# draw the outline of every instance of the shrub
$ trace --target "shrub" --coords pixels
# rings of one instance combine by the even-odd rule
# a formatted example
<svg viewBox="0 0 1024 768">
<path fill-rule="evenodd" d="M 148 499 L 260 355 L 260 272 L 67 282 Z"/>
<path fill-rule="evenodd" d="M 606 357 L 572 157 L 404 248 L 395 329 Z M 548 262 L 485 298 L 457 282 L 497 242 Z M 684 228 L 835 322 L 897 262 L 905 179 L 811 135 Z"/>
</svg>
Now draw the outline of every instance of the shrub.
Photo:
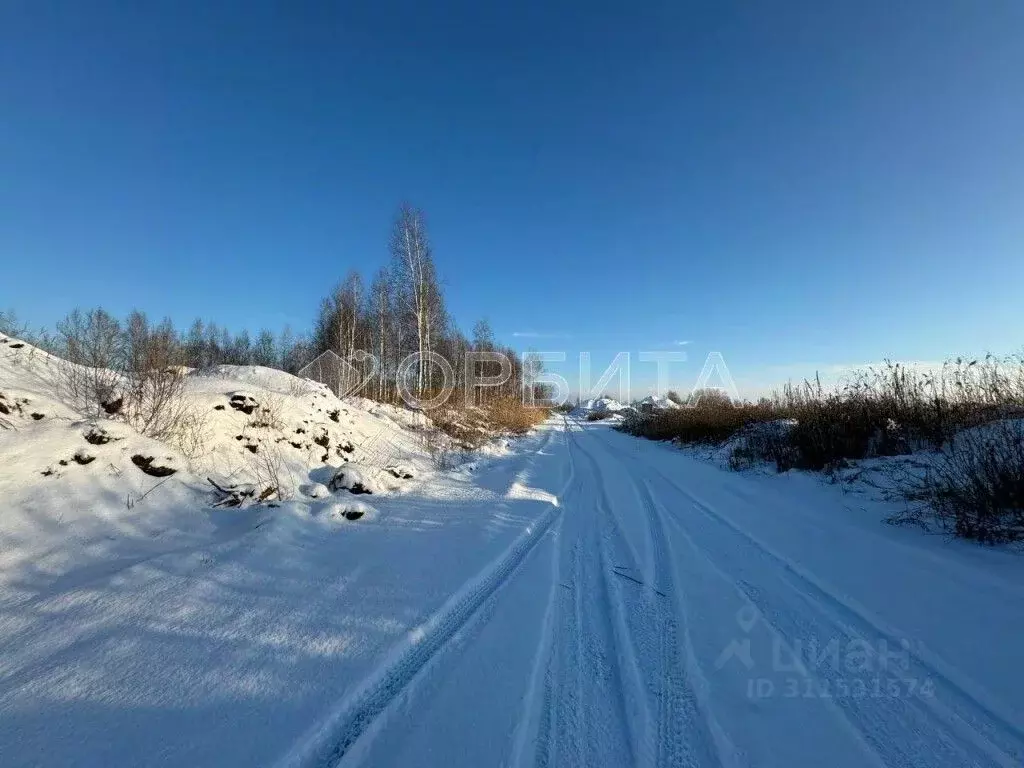
<svg viewBox="0 0 1024 768">
<path fill-rule="evenodd" d="M 934 519 L 942 529 L 961 537 L 988 543 L 1005 542 L 1024 538 L 1024 420 L 1008 419 L 961 432 L 928 461 L 923 475 L 915 478 L 908 475 L 903 477 L 904 492 L 909 501 L 926 503 L 927 509 L 913 508 L 898 519 L 920 520 L 922 516 Z"/>
<path fill-rule="evenodd" d="M 686 444 L 715 444 L 723 442 L 753 421 L 768 420 L 772 412 L 760 406 L 746 403 L 738 404 L 718 398 L 699 399 L 684 408 L 648 413 L 632 412 L 626 416 L 619 428 L 628 433 L 654 440 L 674 440 Z"/>
<path fill-rule="evenodd" d="M 925 447 L 939 448 L 962 429 L 995 420 L 1024 410 L 1024 365 L 1019 357 L 997 358 L 990 356 L 980 360 L 956 359 L 945 364 L 939 372 L 921 372 L 897 363 L 857 371 L 837 391 L 826 391 L 818 379 L 788 387 L 756 403 L 735 403 L 717 391 L 694 392 L 685 408 L 636 416 L 625 420 L 622 430 L 651 439 L 673 439 L 685 444 L 717 444 L 737 436 L 749 425 L 788 419 L 795 423 L 783 436 L 758 434 L 754 439 L 741 439 L 736 451 L 736 467 L 763 460 L 773 462 L 781 472 L 791 468 L 822 470 L 848 460 L 905 454 Z"/>
<path fill-rule="evenodd" d="M 101 417 L 105 414 L 104 404 L 116 402 L 123 390 L 124 378 L 118 371 L 125 361 L 126 341 L 119 322 L 103 309 L 94 309 L 84 313 L 76 309 L 57 325 L 59 349 L 63 359 L 58 369 L 61 392 L 79 410 L 89 417 Z"/>
<path fill-rule="evenodd" d="M 143 434 L 160 440 L 175 439 L 190 429 L 196 417 L 188 410 L 184 395 L 186 381 L 181 347 L 170 320 L 152 328 L 142 313 L 133 312 L 124 325 L 101 308 L 84 312 L 76 309 L 58 324 L 58 349 L 62 359 L 58 366 L 59 387 L 63 395 L 77 410 L 90 417 L 116 417 L 126 421 Z"/>
<path fill-rule="evenodd" d="M 918 506 L 898 519 L 937 522 L 941 528 L 961 537 L 992 543 L 1024 538 L 1024 387 L 1024 361 L 1020 356 L 988 357 L 973 360 L 953 359 L 936 371 L 923 372 L 894 362 L 856 372 L 836 391 L 826 391 L 818 379 L 785 389 L 755 403 L 735 403 L 717 394 L 697 393 L 688 400 L 688 408 L 629 416 L 619 429 L 650 439 L 672 439 L 685 444 L 720 444 L 728 440 L 735 442 L 728 462 L 733 469 L 743 469 L 759 462 L 772 462 L 780 472 L 795 468 L 829 472 L 850 460 L 907 454 L 924 449 L 933 450 L 923 475 L 900 470 L 893 478 L 897 489 Z"/>
<path fill-rule="evenodd" d="M 475 449 L 497 434 L 522 435 L 546 419 L 550 413 L 550 409 L 527 405 L 514 398 L 504 398 L 484 405 L 463 407 L 447 404 L 430 412 L 432 424 L 465 449 Z"/>
<path fill-rule="evenodd" d="M 526 405 L 517 398 L 502 398 L 484 407 L 491 429 L 512 434 L 524 434 L 537 425 L 543 422 L 551 412 L 546 408 Z"/>
</svg>

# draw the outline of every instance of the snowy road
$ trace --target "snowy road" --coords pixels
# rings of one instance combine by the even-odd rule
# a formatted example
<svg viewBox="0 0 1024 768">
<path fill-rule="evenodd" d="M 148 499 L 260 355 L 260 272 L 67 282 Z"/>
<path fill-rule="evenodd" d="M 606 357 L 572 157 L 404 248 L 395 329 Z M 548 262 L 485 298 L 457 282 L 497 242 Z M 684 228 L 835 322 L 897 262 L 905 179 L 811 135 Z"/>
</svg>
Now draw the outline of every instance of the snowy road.
<svg viewBox="0 0 1024 768">
<path fill-rule="evenodd" d="M 596 425 L 571 424 L 549 444 L 524 485 L 559 495 L 558 517 L 540 522 L 528 544 L 502 564 L 501 579 L 472 616 L 459 618 L 406 686 L 387 712 L 378 705 L 360 728 L 363 739 L 339 749 L 343 765 L 760 766 L 1020 766 L 1024 760 L 1019 653 L 1024 595 L 1019 562 L 999 553 L 982 553 L 860 518 L 837 502 L 836 491 L 807 478 L 762 478 L 732 474 Z"/>
<path fill-rule="evenodd" d="M 730 473 L 665 446 L 629 438 L 602 425 L 553 420 L 509 457 L 489 462 L 445 498 L 382 498 L 380 521 L 339 529 L 320 528 L 273 509 L 263 518 L 225 518 L 211 540 L 172 547 L 106 564 L 89 564 L 48 583 L 25 572 L 0 604 L 0 765 L 541 766 L 930 766 L 1019 766 L 1024 764 L 1024 569 L 1021 557 L 884 525 L 885 506 L 797 473 L 781 476 Z"/>
</svg>

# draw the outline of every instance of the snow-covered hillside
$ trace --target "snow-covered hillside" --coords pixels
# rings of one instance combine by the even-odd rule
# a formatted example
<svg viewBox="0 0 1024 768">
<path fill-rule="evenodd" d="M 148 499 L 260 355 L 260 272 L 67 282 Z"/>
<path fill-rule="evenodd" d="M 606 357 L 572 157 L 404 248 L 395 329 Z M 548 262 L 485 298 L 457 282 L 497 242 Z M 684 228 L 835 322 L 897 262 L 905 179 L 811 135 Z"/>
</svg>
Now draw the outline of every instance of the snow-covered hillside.
<svg viewBox="0 0 1024 768">
<path fill-rule="evenodd" d="M 183 399 L 192 416 L 182 434 L 160 442 L 142 435 L 118 418 L 87 418 L 73 408 L 62 384 L 61 361 L 16 339 L 5 339 L 0 342 L 0 490 L 5 506 L 0 523 L 0 581 L 17 582 L 21 568 L 30 566 L 36 574 L 60 574 L 73 562 L 104 559 L 126 535 L 146 544 L 171 532 L 186 537 L 209 535 L 216 527 L 207 511 L 214 506 L 249 505 L 263 496 L 266 504 L 289 502 L 293 514 L 322 517 L 330 500 L 340 511 L 357 506 L 348 489 L 391 495 L 430 478 L 433 472 L 415 413 L 361 399 L 338 400 L 325 386 L 268 368 L 222 366 L 209 371 L 187 373 Z"/>
</svg>

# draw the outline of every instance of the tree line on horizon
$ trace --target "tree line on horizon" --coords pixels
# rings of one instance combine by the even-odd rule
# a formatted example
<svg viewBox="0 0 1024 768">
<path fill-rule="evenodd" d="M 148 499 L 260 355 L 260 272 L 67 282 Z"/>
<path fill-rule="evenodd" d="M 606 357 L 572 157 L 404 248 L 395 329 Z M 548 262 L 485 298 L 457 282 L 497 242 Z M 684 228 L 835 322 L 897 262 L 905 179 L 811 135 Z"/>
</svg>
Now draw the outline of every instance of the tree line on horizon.
<svg viewBox="0 0 1024 768">
<path fill-rule="evenodd" d="M 178 331 L 169 318 L 153 324 L 143 310 L 133 310 L 123 322 L 102 308 L 76 309 L 56 324 L 56 332 L 33 332 L 18 323 L 14 312 L 0 312 L 0 333 L 19 337 L 69 361 L 95 367 L 126 368 L 133 364 L 122 356 L 155 359 L 139 353 L 147 344 L 159 346 L 161 362 L 203 370 L 219 365 L 260 365 L 296 374 L 323 353 L 330 350 L 359 367 L 356 352 L 371 353 L 379 362 L 371 381 L 359 394 L 383 401 L 398 400 L 396 383 L 401 372 L 406 390 L 423 399 L 440 388 L 443 379 L 438 364 L 427 361 L 430 356 L 440 356 L 448 365 L 444 380 L 459 389 L 466 385 L 467 375 L 498 376 L 502 366 L 471 353 L 498 353 L 508 360 L 509 380 L 499 387 L 477 387 L 471 396 L 477 404 L 520 395 L 541 370 L 538 362 L 497 343 L 487 319 L 478 320 L 469 336 L 465 335 L 448 312 L 422 210 L 403 203 L 395 219 L 388 244 L 389 262 L 375 273 L 368 285 L 359 269 L 351 269 L 319 305 L 309 332 L 296 333 L 287 325 L 278 333 L 263 328 L 253 337 L 247 329 L 234 334 L 215 321 L 198 318 L 183 332 Z M 402 361 L 417 352 L 412 365 L 401 366 Z"/>
</svg>

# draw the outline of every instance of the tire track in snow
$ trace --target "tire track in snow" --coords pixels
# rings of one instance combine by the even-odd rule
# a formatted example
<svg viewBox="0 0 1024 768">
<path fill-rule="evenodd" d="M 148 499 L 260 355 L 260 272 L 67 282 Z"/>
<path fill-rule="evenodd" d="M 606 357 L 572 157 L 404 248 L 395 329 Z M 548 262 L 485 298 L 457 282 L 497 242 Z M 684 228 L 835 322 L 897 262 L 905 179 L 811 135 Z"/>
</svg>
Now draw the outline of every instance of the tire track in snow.
<svg viewBox="0 0 1024 768">
<path fill-rule="evenodd" d="M 666 671 L 665 684 L 660 699 L 659 736 L 659 766 L 691 765 L 696 766 L 723 766 L 725 754 L 732 756 L 732 749 L 723 746 L 727 741 L 721 733 L 716 740 L 714 733 L 717 729 L 710 724 L 713 719 L 705 698 L 699 695 L 692 680 L 699 668 L 690 645 L 680 586 L 675 576 L 661 510 L 645 482 L 638 487 L 651 525 L 652 537 L 658 572 L 663 580 L 661 588 L 675 607 L 675 611 L 663 610 L 661 616 L 663 631 L 663 657 Z M 680 658 L 680 648 L 685 648 L 685 660 Z M 684 730 L 684 723 L 690 726 Z"/>
<path fill-rule="evenodd" d="M 949 667 L 940 660 L 930 661 L 911 648 L 906 651 L 916 668 L 899 677 L 931 680 L 937 684 L 935 697 L 827 697 L 823 699 L 858 731 L 865 744 L 884 761 L 902 763 L 920 756 L 922 745 L 933 747 L 932 760 L 940 764 L 987 766 L 1019 768 L 1024 749 L 1019 729 L 993 707 L 986 705 L 940 669 Z M 661 481 L 681 493 L 701 515 L 739 539 L 786 577 L 790 589 L 822 620 L 835 632 L 873 648 L 870 638 L 883 638 L 893 647 L 902 648 L 899 634 L 843 599 L 800 566 L 781 556 L 653 465 L 649 467 Z M 780 601 L 780 592 L 755 588 L 751 583 L 735 576 L 692 538 L 683 515 L 674 511 L 668 517 L 697 553 L 734 586 L 740 596 L 758 609 L 763 620 L 792 653 L 794 643 L 822 636 L 806 612 Z M 917 745 L 905 745 L 901 739 L 889 738 L 892 723 L 902 723 L 901 733 L 917 733 Z M 837 678 L 835 670 L 824 669 L 825 675 L 807 673 L 808 679 L 834 684 Z M 759 584 L 770 583 L 771 575 L 755 579 Z M 923 738 L 922 730 L 931 734 Z"/>
<path fill-rule="evenodd" d="M 452 638 L 471 622 L 481 608 L 515 573 L 561 513 L 561 507 L 553 507 L 517 539 L 491 569 L 476 578 L 446 603 L 444 607 L 407 635 L 407 647 L 366 684 L 353 694 L 345 698 L 334 712 L 286 758 L 278 764 L 285 766 L 333 766 L 338 764 L 356 741 L 367 729 L 409 685 L 415 677 Z"/>
<path fill-rule="evenodd" d="M 552 671 L 558 659 L 555 645 L 556 627 L 565 593 L 562 578 L 562 566 L 560 552 L 565 515 L 559 518 L 558 530 L 554 532 L 556 544 L 551 563 L 551 580 L 542 633 L 537 645 L 529 688 L 524 700 L 523 713 L 515 733 L 510 765 L 525 768 L 532 764 L 547 764 L 550 759 L 551 734 L 554 724 Z M 563 485 L 565 492 L 574 484 L 576 471 L 572 455 L 568 452 L 568 474 Z M 568 437 L 567 430 L 562 431 L 562 443 L 566 444 Z M 552 442 L 553 431 L 545 442 L 544 447 Z"/>
<path fill-rule="evenodd" d="M 620 649 L 620 679 L 630 681 L 629 688 L 621 691 L 623 702 L 634 715 L 626 721 L 631 727 L 634 765 L 656 765 L 658 729 L 655 721 L 657 680 L 661 679 L 663 666 L 650 670 L 650 656 L 659 657 L 655 611 L 649 599 L 650 585 L 625 572 L 644 575 L 647 570 L 624 530 L 621 517 L 614 511 L 608 484 L 608 472 L 602 470 L 597 460 L 580 443 L 576 444 L 591 468 L 600 493 L 596 500 L 596 509 L 608 532 L 597 536 L 597 557 L 603 587 L 608 593 L 608 602 L 614 614 L 614 639 Z M 629 565 L 618 565 L 619 558 L 612 558 L 609 551 L 613 548 L 624 554 Z M 615 583 L 608 583 L 612 572 L 621 579 Z"/>
<path fill-rule="evenodd" d="M 1024 726 L 1014 721 L 1013 715 L 966 679 L 951 664 L 921 648 L 915 650 L 912 646 L 906 650 L 912 662 L 924 673 L 923 677 L 936 683 L 937 692 L 943 692 L 946 696 L 914 697 L 910 699 L 918 710 L 927 710 L 926 716 L 942 723 L 945 731 L 968 751 L 978 751 L 995 765 L 1017 768 L 1024 762 Z M 803 595 L 809 604 L 828 617 L 833 626 L 858 639 L 881 638 L 894 647 L 900 647 L 905 636 L 861 607 L 839 596 L 837 592 L 796 563 L 782 555 L 695 495 L 652 463 L 643 465 L 680 493 L 707 519 L 719 524 L 740 537 L 789 576 L 795 590 Z M 749 584 L 734 579 L 737 586 L 753 602 L 753 591 Z M 685 534 L 685 526 L 678 515 L 672 514 L 673 519 Z"/>
<path fill-rule="evenodd" d="M 615 597 L 609 584 L 601 536 L 599 501 L 592 495 L 600 490 L 585 453 L 573 438 L 574 420 L 564 419 L 566 446 L 574 472 L 581 468 L 575 486 L 564 502 L 565 512 L 562 529 L 562 550 L 563 572 L 572 581 L 558 585 L 564 591 L 553 630 L 552 650 L 546 672 L 545 701 L 550 710 L 541 717 L 549 725 L 546 734 L 538 740 L 534 756 L 534 765 L 585 766 L 633 764 L 635 751 L 623 691 L 624 672 L 620 634 L 614 618 Z"/>
<path fill-rule="evenodd" d="M 1018 727 L 951 678 L 941 660 L 926 658 L 928 652 L 905 645 L 899 633 L 837 595 L 835 591 L 802 568 L 735 524 L 685 489 L 684 494 L 704 517 L 732 532 L 777 569 L 806 606 L 839 636 L 859 644 L 866 649 L 874 649 L 877 641 L 884 640 L 889 647 L 902 649 L 911 663 L 898 677 L 933 681 L 936 691 L 933 696 L 883 697 L 869 699 L 876 708 L 887 709 L 886 722 L 905 722 L 909 732 L 920 732 L 924 727 L 933 729 L 934 737 L 924 742 L 944 747 L 942 753 L 949 759 L 969 759 L 971 764 L 1019 768 L 1024 757 L 1024 737 Z M 779 615 L 779 608 L 769 597 L 741 580 L 733 579 L 743 594 L 766 616 L 775 613 L 777 622 L 784 621 L 803 630 L 803 637 L 816 637 L 813 623 L 789 606 L 789 615 Z M 883 755 L 899 746 L 872 737 L 878 729 L 878 710 L 868 711 L 857 698 L 842 697 L 835 699 L 859 725 L 865 735 Z M 824 666 L 825 673 L 835 672 Z"/>
<path fill-rule="evenodd" d="M 534 753 L 534 764 L 545 768 L 550 765 L 567 764 L 560 754 L 571 738 L 570 748 L 580 765 L 583 748 L 579 739 L 581 732 L 582 665 L 578 661 L 582 656 L 579 631 L 580 613 L 578 598 L 580 579 L 579 538 L 573 536 L 573 527 L 579 525 L 578 516 L 571 511 L 567 517 L 572 521 L 563 523 L 562 548 L 572 541 L 568 557 L 570 583 L 559 581 L 558 588 L 564 590 L 559 600 L 553 624 L 548 664 L 545 673 L 545 688 L 537 742 Z M 578 476 L 569 419 L 563 415 L 563 432 L 572 480 L 566 484 L 566 488 L 573 484 L 572 491 L 565 496 L 563 507 L 572 506 L 570 502 L 578 497 L 583 487 L 583 478 Z M 561 560 L 561 550 L 555 558 Z M 567 634 L 571 642 L 566 643 Z"/>
<path fill-rule="evenodd" d="M 601 483 L 593 481 L 600 476 L 596 464 L 576 440 L 570 438 L 570 450 L 582 457 L 591 471 L 580 476 L 579 494 L 566 504 L 576 526 L 575 571 L 576 577 L 573 584 L 574 617 L 560 628 L 564 646 L 574 648 L 578 719 L 575 723 L 576 733 L 560 731 L 558 735 L 580 745 L 583 751 L 575 751 L 576 765 L 628 764 L 636 752 L 635 736 L 631 730 L 629 712 L 636 707 L 637 686 L 635 679 L 627 694 L 633 648 L 626 642 L 623 628 L 618 620 L 618 603 L 608 581 L 608 569 L 600 525 L 607 504 L 606 491 Z M 595 490 L 598 495 L 593 501 L 582 494 L 586 490 Z M 567 764 L 566 759 L 560 755 L 557 764 Z"/>
<path fill-rule="evenodd" d="M 679 533 L 681 539 L 690 551 L 690 560 L 705 562 L 712 571 L 733 590 L 736 595 L 746 604 L 752 605 L 749 593 L 744 591 L 744 584 L 725 571 L 711 556 L 709 552 L 697 545 L 677 515 L 666 512 L 666 518 Z M 886 764 L 882 757 L 873 747 L 872 742 L 864 738 L 863 730 L 857 726 L 832 699 L 826 697 L 823 701 L 825 708 L 833 711 L 835 715 L 859 742 L 865 752 L 865 757 L 870 756 L 871 762 L 865 764 L 883 768 Z M 783 634 L 765 615 L 761 614 L 763 622 L 770 634 L 780 642 L 782 647 L 788 650 L 792 648 Z"/>
<path fill-rule="evenodd" d="M 645 512 L 644 519 L 647 529 L 650 561 L 643 570 L 646 583 L 642 592 L 642 607 L 637 616 L 646 625 L 636 630 L 649 638 L 653 630 L 656 642 L 646 644 L 655 651 L 656 661 L 649 673 L 650 689 L 656 714 L 648 761 L 658 766 L 699 766 L 703 768 L 723 765 L 723 758 L 733 752 L 728 740 L 718 729 L 694 687 L 690 671 L 697 669 L 687 638 L 685 617 L 661 514 L 646 483 L 631 472 L 626 472 L 638 507 Z M 679 652 L 684 647 L 688 650 L 686 663 Z M 621 456 L 613 455 L 610 459 L 619 464 Z M 591 438 L 607 451 L 606 446 L 598 440 Z M 599 462 L 591 457 L 596 470 Z"/>
</svg>

